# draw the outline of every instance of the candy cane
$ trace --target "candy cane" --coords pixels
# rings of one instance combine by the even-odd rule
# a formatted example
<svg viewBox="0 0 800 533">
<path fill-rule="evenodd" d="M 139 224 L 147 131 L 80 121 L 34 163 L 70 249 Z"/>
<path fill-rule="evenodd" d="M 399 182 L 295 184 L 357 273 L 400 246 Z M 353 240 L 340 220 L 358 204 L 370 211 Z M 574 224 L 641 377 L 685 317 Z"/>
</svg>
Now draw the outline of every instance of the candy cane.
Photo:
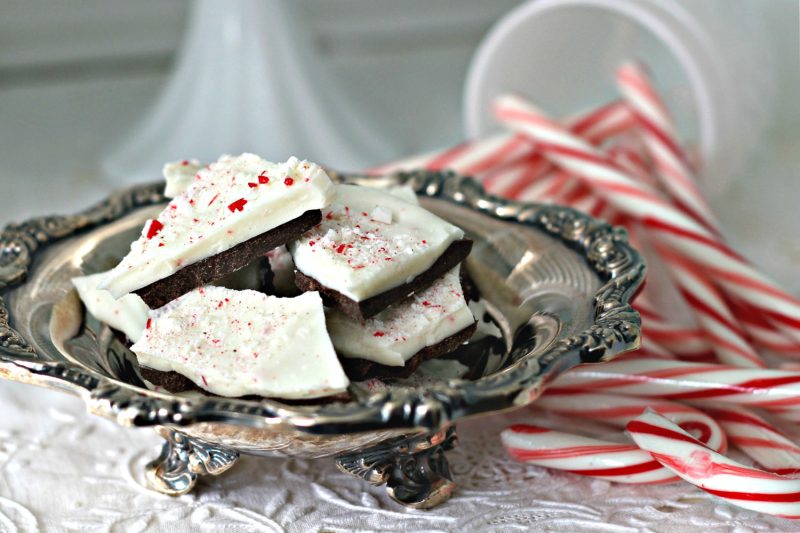
<svg viewBox="0 0 800 533">
<path fill-rule="evenodd" d="M 679 358 L 686 359 L 703 359 L 711 356 L 710 348 L 702 331 L 694 327 L 678 325 L 666 319 L 656 310 L 654 304 L 649 300 L 650 292 L 646 286 L 644 291 L 639 295 L 633 304 L 634 308 L 640 313 L 642 321 L 642 334 L 644 342 L 654 342 L 667 351 L 674 354 Z"/>
<path fill-rule="evenodd" d="M 428 153 L 370 169 L 366 172 L 375 175 L 381 175 L 399 171 L 426 168 L 430 170 L 449 169 L 469 175 L 478 175 L 516 162 L 529 156 L 533 151 L 532 144 L 525 135 L 508 132 L 462 143 L 452 148 Z M 620 101 L 615 101 L 567 120 L 567 126 L 574 134 L 583 136 L 588 142 L 596 144 L 632 127 L 634 119 L 629 106 Z"/>
<path fill-rule="evenodd" d="M 634 63 L 625 63 L 617 71 L 617 84 L 626 101 L 631 107 L 632 112 L 638 125 L 642 129 L 644 143 L 654 162 L 656 173 L 664 187 L 679 207 L 699 221 L 708 229 L 716 233 L 718 225 L 711 209 L 697 186 L 693 173 L 680 147 L 669 113 L 643 70 Z"/>
<path fill-rule="evenodd" d="M 705 406 L 704 410 L 719 422 L 731 442 L 768 471 L 784 475 L 790 475 L 800 473 L 800 448 L 786 436 L 770 423 L 750 410 L 735 406 Z"/>
<path fill-rule="evenodd" d="M 582 365 L 560 376 L 553 384 L 555 392 L 561 389 L 589 389 L 593 391 L 652 398 L 656 397 L 676 401 L 709 402 L 730 404 L 779 410 L 800 410 L 800 372 L 766 369 L 748 369 L 726 365 L 697 363 L 641 358 L 630 358 L 601 365 Z"/>
<path fill-rule="evenodd" d="M 622 137 L 611 145 L 607 150 L 607 154 L 610 160 L 626 172 L 632 177 L 653 187 L 658 187 L 661 185 L 654 179 L 652 165 L 646 153 L 641 148 L 637 138 L 630 135 Z"/>
<path fill-rule="evenodd" d="M 510 198 L 519 198 L 525 195 L 524 191 L 530 187 L 534 186 L 538 189 L 544 189 L 548 186 L 543 178 L 553 173 L 553 168 L 549 161 L 542 159 L 538 153 L 531 153 L 528 157 L 488 172 L 481 179 L 488 192 Z"/>
<path fill-rule="evenodd" d="M 664 105 L 644 71 L 634 63 L 626 63 L 617 70 L 618 85 L 627 102 L 631 105 L 632 112 L 643 133 L 644 142 L 655 163 L 655 169 L 665 189 L 679 206 L 719 236 L 718 225 L 703 195 L 697 187 L 695 177 L 679 145 L 671 119 Z M 752 336 L 764 335 L 761 329 L 752 330 L 734 318 L 722 296 L 711 286 L 704 289 L 708 301 L 699 302 L 689 297 L 697 314 L 712 338 L 718 341 L 713 344 L 721 362 L 749 366 L 764 366 L 763 362 L 743 336 L 746 328 Z M 686 280 L 690 284 L 696 284 L 697 279 L 695 275 L 693 279 Z M 767 330 L 773 336 L 784 337 L 771 330 Z M 686 278 L 686 271 L 675 274 Z"/>
<path fill-rule="evenodd" d="M 665 416 L 686 430 L 697 434 L 699 439 L 714 450 L 724 453 L 727 448 L 727 436 L 718 423 L 706 414 L 690 406 L 675 402 L 658 399 L 633 397 L 589 391 L 561 390 L 547 390 L 536 403 L 536 407 L 552 411 L 560 414 L 600 421 L 623 429 L 629 421 L 643 413 L 647 409 L 651 409 Z"/>
<path fill-rule="evenodd" d="M 712 349 L 707 332 L 699 328 L 698 320 L 704 308 L 694 309 L 683 295 L 687 280 L 677 277 L 675 272 L 665 268 L 657 249 L 653 247 L 641 225 L 633 223 L 628 226 L 631 243 L 641 251 L 650 266 L 649 275 L 649 282 L 634 304 L 635 308 L 641 312 L 643 337 L 654 341 L 684 358 L 696 360 L 701 359 L 713 359 L 720 349 L 717 345 Z M 665 295 L 669 297 L 661 306 L 667 307 L 680 317 L 684 325 L 677 325 L 666 319 L 655 310 L 655 304 L 652 299 Z M 712 287 L 709 291 L 717 299 L 714 303 L 718 306 L 726 305 Z M 723 353 L 722 362 L 738 362 L 737 358 L 724 358 L 727 354 Z M 744 366 L 759 366 L 756 364 L 748 364 Z M 731 334 L 738 339 L 742 337 Z M 676 281 L 683 282 L 676 285 Z"/>
<path fill-rule="evenodd" d="M 668 250 L 660 248 L 659 251 L 663 260 L 669 264 L 673 278 L 677 283 L 680 292 L 695 313 L 717 358 L 721 363 L 747 367 L 765 368 L 766 364 L 748 342 L 738 320 L 729 309 L 725 300 L 716 287 L 711 283 L 695 268 Z"/>
<path fill-rule="evenodd" d="M 739 320 L 755 344 L 767 350 L 780 355 L 788 357 L 797 357 L 800 352 L 800 342 L 789 339 L 779 331 L 776 331 L 772 324 L 757 310 L 740 301 L 729 299 L 730 305 L 732 309 L 736 314 Z"/>
<path fill-rule="evenodd" d="M 511 455 L 517 459 L 546 467 L 623 483 L 662 483 L 675 481 L 675 476 L 663 469 L 658 468 L 651 458 L 633 446 L 548 429 L 537 426 L 518 424 L 504 431 L 501 435 L 502 442 Z M 706 415 L 690 407 L 672 402 L 591 393 L 553 394 L 548 392 L 537 401 L 537 407 L 551 410 L 558 413 L 597 420 L 620 427 L 649 408 L 655 409 L 688 430 L 697 432 L 700 439 L 715 449 L 724 452 L 727 445 L 726 437 L 717 423 Z"/>
<path fill-rule="evenodd" d="M 638 446 L 649 453 L 659 463 L 680 477 L 707 492 L 740 507 L 789 518 L 800 518 L 800 479 L 793 479 L 740 464 L 705 446 L 679 427 L 655 412 L 647 412 L 627 424 L 627 432 Z"/>
<path fill-rule="evenodd" d="M 634 445 L 617 443 L 563 432 L 527 424 L 516 424 L 501 432 L 501 440 L 508 453 L 515 459 L 545 467 L 621 483 L 648 484 L 676 482 L 679 478 L 663 468 L 646 453 Z"/>
<path fill-rule="evenodd" d="M 632 180 L 599 151 L 545 117 L 534 107 L 517 97 L 508 96 L 498 99 L 496 114 L 516 131 L 528 134 L 543 154 L 552 161 L 586 180 L 621 211 L 633 216 L 667 244 L 709 272 L 725 290 L 763 312 L 770 322 L 800 339 L 800 301 L 784 292 L 718 240 L 716 235 L 690 217 L 673 207 L 654 188 Z"/>
</svg>

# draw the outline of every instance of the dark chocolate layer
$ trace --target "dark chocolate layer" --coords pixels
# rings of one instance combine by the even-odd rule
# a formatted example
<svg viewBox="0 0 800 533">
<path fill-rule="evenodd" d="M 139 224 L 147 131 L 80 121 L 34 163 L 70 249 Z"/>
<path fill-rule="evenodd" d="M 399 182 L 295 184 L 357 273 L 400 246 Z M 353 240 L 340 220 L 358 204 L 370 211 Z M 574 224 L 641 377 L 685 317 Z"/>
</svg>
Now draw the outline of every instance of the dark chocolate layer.
<svg viewBox="0 0 800 533">
<path fill-rule="evenodd" d="M 426 289 L 435 281 L 457 265 L 469 255 L 473 242 L 467 238 L 452 242 L 431 267 L 408 282 L 383 292 L 360 302 L 355 301 L 341 293 L 325 286 L 317 280 L 296 270 L 295 276 L 298 287 L 303 291 L 319 291 L 327 305 L 337 307 L 347 316 L 362 322 L 390 306 L 404 299 L 418 291 Z"/>
<path fill-rule="evenodd" d="M 192 290 L 225 276 L 246 266 L 256 257 L 299 236 L 321 221 L 321 210 L 311 210 L 294 219 L 260 235 L 238 244 L 227 250 L 196 262 L 181 269 L 167 277 L 135 291 L 151 309 L 156 309 Z"/>
<path fill-rule="evenodd" d="M 402 367 L 385 365 L 361 359 L 339 357 L 348 378 L 354 381 L 360 381 L 373 378 L 405 378 L 410 376 L 423 361 L 450 353 L 472 337 L 477 327 L 477 321 L 473 324 L 436 344 L 424 348 L 412 356 Z"/>
</svg>

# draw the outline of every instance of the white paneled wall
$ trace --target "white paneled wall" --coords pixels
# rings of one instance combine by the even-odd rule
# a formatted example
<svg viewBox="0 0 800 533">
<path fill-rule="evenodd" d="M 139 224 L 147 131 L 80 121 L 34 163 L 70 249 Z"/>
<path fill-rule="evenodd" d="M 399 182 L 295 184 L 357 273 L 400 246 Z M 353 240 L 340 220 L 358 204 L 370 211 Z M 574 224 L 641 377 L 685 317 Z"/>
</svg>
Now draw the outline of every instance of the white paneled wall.
<svg viewBox="0 0 800 533">
<path fill-rule="evenodd" d="M 493 22 L 521 0 L 400 0 L 300 0 L 305 18 L 297 23 L 313 25 L 317 51 L 334 73 L 340 89 L 378 123 L 395 146 L 397 156 L 456 142 L 461 138 L 461 92 L 467 65 L 477 44 Z M 165 72 L 180 41 L 190 7 L 188 0 L 145 1 L 91 0 L 56 2 L 49 0 L 0 0 L 0 87 L 64 81 L 76 78 L 135 76 Z"/>
<path fill-rule="evenodd" d="M 98 0 L 55 1 L 50 0 L 0 0 L 0 73 L 8 69 L 44 68 L 66 63 L 86 64 L 94 61 L 165 55 L 173 53 L 179 42 L 188 6 L 187 0 L 146 0 L 142 1 Z"/>
</svg>

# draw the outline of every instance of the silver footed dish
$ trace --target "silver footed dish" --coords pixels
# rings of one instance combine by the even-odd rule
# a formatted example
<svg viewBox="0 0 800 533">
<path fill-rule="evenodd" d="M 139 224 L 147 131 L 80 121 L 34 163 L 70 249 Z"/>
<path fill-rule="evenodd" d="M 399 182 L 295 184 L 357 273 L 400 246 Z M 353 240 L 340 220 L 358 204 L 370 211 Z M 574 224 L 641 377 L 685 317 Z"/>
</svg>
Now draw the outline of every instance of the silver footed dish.
<svg viewBox="0 0 800 533">
<path fill-rule="evenodd" d="M 287 402 L 269 399 L 251 400 L 189 394 L 171 394 L 148 389 L 141 377 L 135 357 L 110 329 L 85 312 L 70 282 L 71 277 L 110 269 L 125 254 L 144 221 L 164 204 L 163 183 L 148 184 L 117 192 L 101 203 L 75 215 L 43 217 L 7 226 L 0 237 L 0 377 L 73 393 L 83 398 L 90 412 L 126 426 L 152 426 L 166 439 L 161 455 L 146 467 L 151 488 L 170 494 L 189 492 L 200 475 L 221 473 L 233 465 L 241 454 L 335 457 L 339 468 L 375 485 L 385 484 L 390 496 L 403 505 L 429 509 L 450 497 L 455 486 L 444 453 L 456 444 L 455 424 L 464 417 L 485 415 L 530 404 L 556 376 L 578 364 L 603 361 L 640 346 L 640 318 L 629 304 L 644 279 L 645 267 L 640 255 L 629 245 L 625 231 L 566 207 L 516 202 L 489 196 L 474 179 L 446 172 L 417 171 L 381 177 L 329 173 L 337 181 L 376 187 L 405 184 L 415 189 L 424 207 L 464 229 L 475 244 L 466 267 L 485 305 L 486 314 L 478 319 L 493 323 L 501 334 L 468 342 L 449 355 L 423 363 L 410 378 L 352 383 L 348 401 Z"/>
</svg>

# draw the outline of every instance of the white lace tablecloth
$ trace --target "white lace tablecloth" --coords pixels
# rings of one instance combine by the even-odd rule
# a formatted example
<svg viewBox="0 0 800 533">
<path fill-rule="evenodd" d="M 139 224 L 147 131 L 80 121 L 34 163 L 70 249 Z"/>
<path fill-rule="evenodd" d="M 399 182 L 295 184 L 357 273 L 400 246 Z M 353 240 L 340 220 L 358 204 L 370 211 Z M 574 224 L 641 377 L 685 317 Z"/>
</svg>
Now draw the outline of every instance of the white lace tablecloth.
<svg viewBox="0 0 800 533">
<path fill-rule="evenodd" d="M 550 471 L 512 461 L 501 447 L 497 433 L 511 421 L 532 420 L 526 408 L 512 414 L 459 423 L 459 444 L 448 456 L 459 487 L 452 500 L 431 511 L 408 510 L 390 501 L 382 487 L 373 487 L 337 470 L 332 459 L 310 460 L 243 457 L 232 469 L 218 477 L 203 478 L 193 493 L 175 498 L 155 493 L 143 487 L 143 466 L 159 452 L 160 440 L 150 429 L 119 429 L 115 424 L 86 414 L 80 401 L 62 394 L 15 383 L 0 382 L 0 531 L 148 531 L 163 532 L 204 531 L 249 532 L 274 531 L 450 531 L 462 533 L 477 531 L 624 531 L 707 532 L 799 531 L 800 524 L 731 507 L 683 483 L 661 486 L 626 486 Z"/>
</svg>

